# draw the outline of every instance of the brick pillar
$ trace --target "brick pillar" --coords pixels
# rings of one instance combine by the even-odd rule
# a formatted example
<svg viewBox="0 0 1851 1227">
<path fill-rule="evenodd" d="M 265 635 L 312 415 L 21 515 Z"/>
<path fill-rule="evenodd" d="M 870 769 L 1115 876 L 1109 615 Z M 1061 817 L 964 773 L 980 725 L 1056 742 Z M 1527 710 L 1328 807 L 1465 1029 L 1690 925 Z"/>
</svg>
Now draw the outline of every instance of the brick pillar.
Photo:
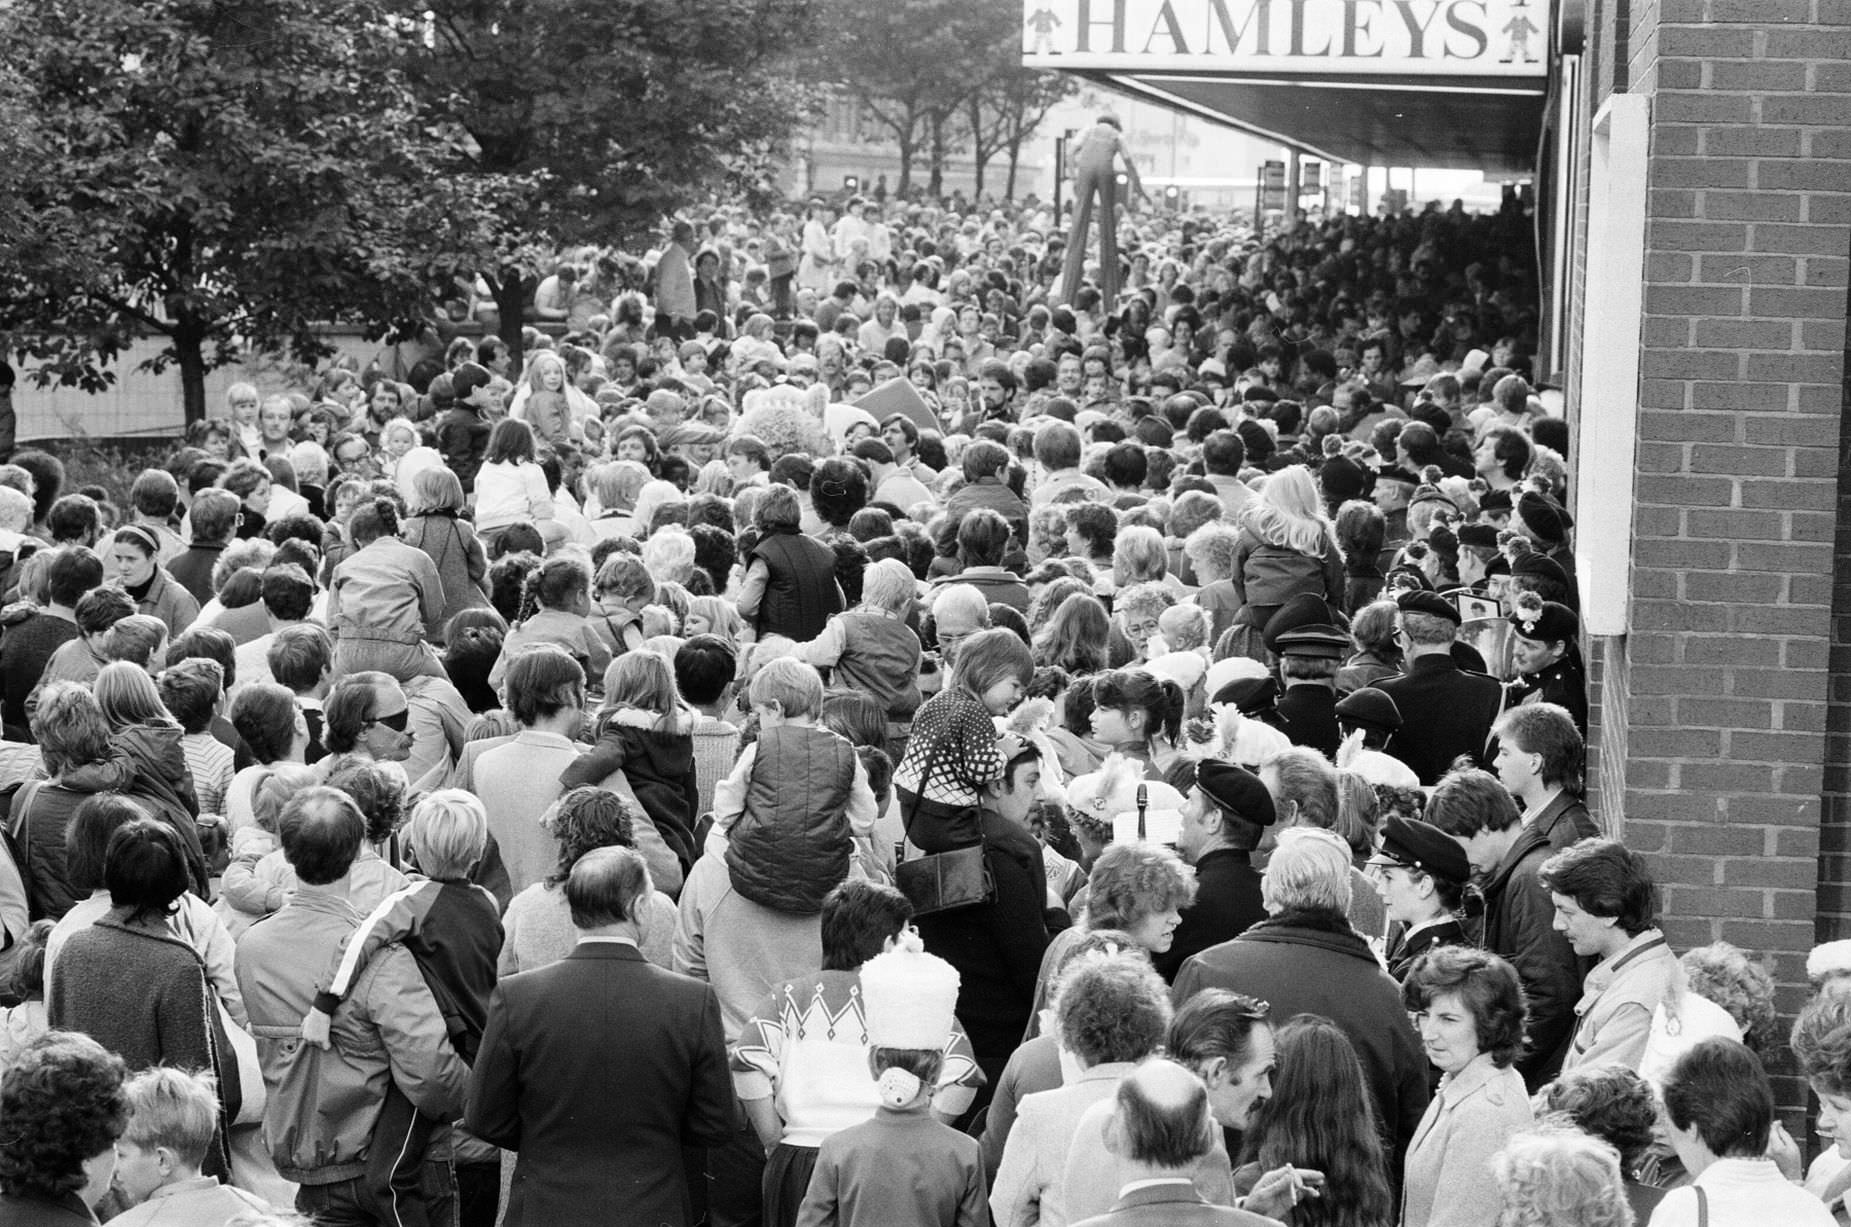
<svg viewBox="0 0 1851 1227">
<path fill-rule="evenodd" d="M 1651 98 L 1648 214 L 1628 633 L 1589 644 L 1598 685 L 1596 798 L 1603 817 L 1632 846 L 1649 854 L 1665 888 L 1668 933 L 1679 950 L 1719 938 L 1775 957 L 1784 1016 L 1797 1009 L 1821 898 L 1842 909 L 1851 800 L 1843 765 L 1851 749 L 1844 635 L 1834 637 L 1834 541 L 1851 500 L 1840 488 L 1848 260 L 1851 243 L 1851 7 L 1838 0 L 1666 0 L 1633 7 L 1621 85 Z M 1822 798 L 1827 787 L 1829 697 L 1834 720 L 1831 858 L 1820 862 Z M 1631 389 L 1579 388 L 1580 413 L 1623 412 Z M 1851 622 L 1851 582 L 1838 593 L 1844 622 Z M 1785 1083 L 1782 1103 L 1800 1105 L 1804 1088 Z"/>
</svg>

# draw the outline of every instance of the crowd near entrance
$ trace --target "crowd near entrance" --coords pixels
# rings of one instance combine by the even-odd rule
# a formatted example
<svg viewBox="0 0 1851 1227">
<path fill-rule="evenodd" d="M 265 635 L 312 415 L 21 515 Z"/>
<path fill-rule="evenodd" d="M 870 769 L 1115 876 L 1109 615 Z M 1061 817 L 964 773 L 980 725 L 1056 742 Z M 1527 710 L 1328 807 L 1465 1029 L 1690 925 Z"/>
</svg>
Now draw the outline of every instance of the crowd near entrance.
<svg viewBox="0 0 1851 1227">
<path fill-rule="evenodd" d="M 1235 1223 L 1388 1227 L 1832 1224 L 1851 1182 L 1851 948 L 1814 951 L 1815 996 L 1784 1036 L 1757 950 L 1668 945 L 1652 868 L 1584 805 L 1590 711 L 1579 589 L 1570 433 L 1531 380 L 1540 327 L 1534 221 L 1524 204 L 1295 220 L 1257 239 L 1242 219 L 1143 211 L 1109 189 L 1117 147 L 1100 119 L 1105 268 L 1039 206 L 868 198 L 687 211 L 654 250 L 557 252 L 514 353 L 485 286 L 452 287 L 483 336 L 439 332 L 300 387 L 243 385 L 121 490 L 71 487 L 56 456 L 24 449 L 0 466 L 0 784 L 10 808 L 0 864 L 6 1019 L 0 1038 L 0 1223 L 966 1225 Z M 1788 1042 L 1841 1143 L 1813 1160 L 1778 1122 L 1764 1058 Z"/>
</svg>

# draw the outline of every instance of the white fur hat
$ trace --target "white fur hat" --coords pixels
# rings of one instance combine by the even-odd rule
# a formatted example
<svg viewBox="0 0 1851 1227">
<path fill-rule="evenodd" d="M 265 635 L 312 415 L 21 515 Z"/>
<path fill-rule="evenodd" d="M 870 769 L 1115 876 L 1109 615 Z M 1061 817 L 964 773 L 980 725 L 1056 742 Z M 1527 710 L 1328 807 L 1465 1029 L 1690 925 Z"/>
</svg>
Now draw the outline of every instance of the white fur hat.
<svg viewBox="0 0 1851 1227">
<path fill-rule="evenodd" d="M 1186 693 L 1202 682 L 1205 673 L 1209 667 L 1204 657 L 1198 652 L 1186 650 L 1178 651 L 1172 650 L 1150 659 L 1142 667 L 1148 672 L 1162 679 L 1174 680 Z"/>
<path fill-rule="evenodd" d="M 1807 958 L 1806 971 L 1809 980 L 1816 982 L 1835 974 L 1851 974 L 1851 940 L 1838 940 L 1821 944 L 1812 948 Z"/>
<path fill-rule="evenodd" d="M 1215 662 L 1208 667 L 1205 680 L 1206 693 L 1211 697 L 1234 681 L 1269 676 L 1265 664 L 1246 656 L 1231 656 Z"/>
<path fill-rule="evenodd" d="M 1292 745 L 1283 732 L 1259 720 L 1244 716 L 1232 704 L 1217 709 L 1217 722 L 1222 750 L 1219 756 L 1226 761 L 1254 770 Z"/>
<path fill-rule="evenodd" d="M 1076 777 L 1067 787 L 1068 807 L 1098 822 L 1110 823 L 1113 843 L 1137 840 L 1137 796 L 1140 785 L 1145 791 L 1145 839 L 1157 842 L 1172 842 L 1180 832 L 1185 797 L 1165 782 L 1144 778 L 1142 763 L 1114 753 L 1106 758 L 1098 771 Z"/>
<path fill-rule="evenodd" d="M 902 946 L 869 959 L 860 969 L 860 990 L 869 1044 L 875 1047 L 937 1051 L 945 1048 L 955 1026 L 955 1010 L 960 983 L 959 973 L 947 961 L 920 950 Z"/>
</svg>

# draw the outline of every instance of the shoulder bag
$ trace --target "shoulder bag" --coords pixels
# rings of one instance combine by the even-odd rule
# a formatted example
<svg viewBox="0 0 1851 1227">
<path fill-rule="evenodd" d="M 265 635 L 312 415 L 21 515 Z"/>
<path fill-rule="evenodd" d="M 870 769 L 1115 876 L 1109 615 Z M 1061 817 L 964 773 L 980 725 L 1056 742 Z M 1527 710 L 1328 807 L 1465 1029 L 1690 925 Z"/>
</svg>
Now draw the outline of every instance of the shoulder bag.
<svg viewBox="0 0 1851 1227">
<path fill-rule="evenodd" d="M 994 896 L 994 883 L 985 860 L 986 843 L 981 843 L 947 852 L 930 854 L 897 863 L 893 881 L 911 903 L 916 917 L 958 910 L 991 901 Z M 920 780 L 920 789 L 903 815 L 903 827 L 910 842 L 912 824 L 943 745 L 942 740 L 928 756 Z"/>
</svg>

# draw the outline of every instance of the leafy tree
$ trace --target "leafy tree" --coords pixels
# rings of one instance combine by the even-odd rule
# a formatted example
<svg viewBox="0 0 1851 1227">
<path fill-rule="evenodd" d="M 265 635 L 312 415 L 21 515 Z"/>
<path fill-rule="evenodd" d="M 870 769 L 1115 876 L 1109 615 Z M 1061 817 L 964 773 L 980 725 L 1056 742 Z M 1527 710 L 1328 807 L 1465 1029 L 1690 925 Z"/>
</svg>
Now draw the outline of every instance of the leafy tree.
<svg viewBox="0 0 1851 1227">
<path fill-rule="evenodd" d="M 371 0 L 16 0 L 0 9 L 0 44 L 8 47 L 4 96 L 29 111 L 29 122 L 0 131 L 0 161 L 32 167 L 9 204 L 20 224 L 0 227 L 0 328 L 34 380 L 100 389 L 114 379 L 108 368 L 134 333 L 154 333 L 166 342 L 151 368 L 179 367 L 188 422 L 205 415 L 204 375 L 249 348 L 287 350 L 306 361 L 326 354 L 315 323 L 357 321 L 379 334 L 416 320 L 427 301 L 424 236 L 467 219 L 490 223 L 434 172 L 448 152 L 442 134 L 415 123 L 411 96 L 378 45 L 383 14 Z"/>
<path fill-rule="evenodd" d="M 990 0 L 907 0 L 901 3 L 865 4 L 858 0 L 830 0 L 823 23 L 834 35 L 819 46 L 820 73 L 859 101 L 865 112 L 893 137 L 898 148 L 901 172 L 895 192 L 904 196 L 911 188 L 912 167 L 923 142 L 931 153 L 934 181 L 942 172 L 943 160 L 954 136 L 952 120 L 975 81 L 970 73 L 972 13 L 986 6 L 1007 8 Z"/>
<path fill-rule="evenodd" d="M 792 52 L 814 35 L 820 0 L 395 0 L 398 51 L 427 123 L 468 134 L 450 168 L 459 184 L 493 184 L 503 231 L 473 246 L 455 243 L 459 262 L 485 278 L 500 312 L 501 334 L 518 353 L 522 310 L 530 300 L 545 249 L 585 242 L 615 244 L 646 234 L 664 217 L 718 190 L 749 196 L 768 193 L 776 158 L 812 105 L 812 93 L 790 70 Z M 512 175 L 528 186 L 518 192 L 502 191 Z"/>
<path fill-rule="evenodd" d="M 1072 95 L 1078 89 L 1078 81 L 1068 74 L 1033 70 L 1016 63 L 1011 71 L 1001 76 L 987 93 L 987 109 L 994 118 L 999 136 L 1001 152 L 1007 155 L 1008 168 L 1004 191 L 1006 198 L 1015 196 L 1018 169 L 1023 146 L 1038 129 L 1052 108 Z M 981 191 L 984 165 L 980 161 L 977 168 L 977 187 Z"/>
</svg>

